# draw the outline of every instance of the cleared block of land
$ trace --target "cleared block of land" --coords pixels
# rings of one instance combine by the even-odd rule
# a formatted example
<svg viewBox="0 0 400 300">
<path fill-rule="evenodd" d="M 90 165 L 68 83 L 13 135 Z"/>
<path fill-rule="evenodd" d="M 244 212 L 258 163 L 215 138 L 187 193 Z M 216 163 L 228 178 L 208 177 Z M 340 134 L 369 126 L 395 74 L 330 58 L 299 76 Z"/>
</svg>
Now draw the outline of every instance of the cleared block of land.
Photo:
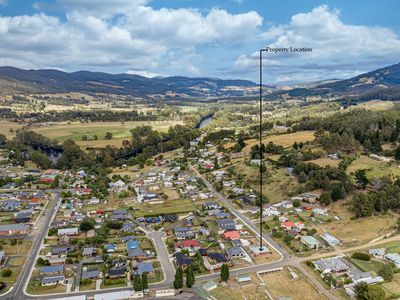
<svg viewBox="0 0 400 300">
<path fill-rule="evenodd" d="M 363 155 L 362 155 L 350 165 L 347 170 L 347 173 L 351 173 L 356 171 L 360 169 L 367 169 L 367 175 L 369 178 L 386 176 L 390 177 L 391 175 L 396 176 L 400 176 L 400 167 L 394 162 L 384 162 L 375 160 Z"/>
<path fill-rule="evenodd" d="M 278 299 L 280 297 L 286 297 L 290 298 L 294 300 L 313 300 L 326 299 L 324 296 L 319 294 L 304 276 L 302 273 L 297 270 L 293 269 L 299 277 L 297 280 L 292 279 L 290 275 L 288 270 L 285 268 L 281 271 L 263 275 L 262 277 L 265 282 L 267 289 L 274 299 Z"/>
<path fill-rule="evenodd" d="M 125 123 L 117 122 L 94 122 L 88 123 L 72 122 L 68 124 L 64 122 L 55 125 L 33 128 L 34 131 L 50 138 L 55 138 L 60 141 L 64 141 L 68 139 L 71 139 L 75 141 L 81 141 L 83 135 L 87 135 L 89 139 L 93 139 L 94 135 L 97 135 L 99 140 L 104 140 L 104 136 L 106 132 L 112 133 L 114 139 L 122 139 L 131 137 L 130 129 L 134 128 L 141 125 L 151 125 L 155 130 L 162 131 L 167 131 L 169 127 L 180 123 L 179 122 L 169 121 L 137 121 L 123 122 Z M 86 141 L 90 144 L 96 144 L 100 141 Z M 105 142 L 111 143 L 110 139 Z"/>
</svg>

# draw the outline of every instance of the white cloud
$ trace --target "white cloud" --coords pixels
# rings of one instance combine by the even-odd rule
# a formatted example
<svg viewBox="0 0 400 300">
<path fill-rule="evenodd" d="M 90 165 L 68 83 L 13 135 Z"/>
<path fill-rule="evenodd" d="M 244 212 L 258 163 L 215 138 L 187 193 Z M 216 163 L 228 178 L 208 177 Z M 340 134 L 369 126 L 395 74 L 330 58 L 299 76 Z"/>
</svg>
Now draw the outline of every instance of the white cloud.
<svg viewBox="0 0 400 300">
<path fill-rule="evenodd" d="M 193 9 L 154 9 L 146 5 L 146 0 L 119 0 L 115 1 L 95 0 L 59 0 L 54 3 L 67 8 L 65 22 L 57 17 L 41 13 L 30 16 L 0 17 L 0 64 L 10 64 L 22 67 L 52 67 L 72 70 L 88 68 L 114 72 L 124 72 L 128 70 L 142 70 L 142 74 L 166 73 L 161 69 L 163 65 L 171 67 L 170 72 L 181 71 L 187 74 L 200 74 L 199 67 L 195 65 L 200 58 L 195 55 L 197 47 L 210 44 L 241 43 L 252 38 L 262 24 L 262 17 L 253 11 L 240 14 L 231 14 L 224 10 L 215 8 L 206 13 Z M 43 4 L 37 3 L 37 7 L 43 7 Z"/>
<path fill-rule="evenodd" d="M 309 47 L 313 49 L 312 53 L 266 54 L 266 56 L 275 60 L 279 65 L 269 69 L 275 75 L 275 81 L 307 79 L 311 76 L 313 80 L 324 78 L 344 77 L 350 74 L 359 73 L 380 66 L 396 62 L 400 48 L 400 40 L 396 33 L 387 28 L 362 26 L 343 23 L 340 18 L 340 12 L 336 10 L 330 10 L 325 4 L 305 13 L 293 15 L 289 24 L 274 26 L 260 35 L 264 43 L 271 47 Z M 235 67 L 244 69 L 258 67 L 258 53 L 247 55 L 240 55 L 235 62 Z"/>
</svg>

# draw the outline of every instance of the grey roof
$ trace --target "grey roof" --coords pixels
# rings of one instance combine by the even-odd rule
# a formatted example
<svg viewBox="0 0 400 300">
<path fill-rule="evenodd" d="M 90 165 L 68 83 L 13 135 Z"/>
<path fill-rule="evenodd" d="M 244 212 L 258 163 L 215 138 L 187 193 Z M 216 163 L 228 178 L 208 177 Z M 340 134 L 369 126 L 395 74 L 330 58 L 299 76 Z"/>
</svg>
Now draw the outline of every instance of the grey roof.
<svg viewBox="0 0 400 300">
<path fill-rule="evenodd" d="M 56 265 L 52 266 L 45 266 L 40 268 L 40 273 L 58 273 L 63 272 L 64 268 L 64 265 Z"/>
<path fill-rule="evenodd" d="M 237 256 L 243 254 L 244 254 L 244 252 L 242 248 L 240 247 L 233 247 L 228 249 L 227 248 L 226 252 L 230 257 L 233 256 Z"/>
<path fill-rule="evenodd" d="M 146 256 L 146 254 L 142 249 L 138 248 L 133 248 L 135 249 L 128 249 L 127 252 L 129 257 L 139 257 Z"/>
<path fill-rule="evenodd" d="M 154 271 L 152 263 L 144 262 L 139 262 L 138 265 L 138 273 L 141 274 L 145 272 L 148 272 L 149 273 Z"/>
<path fill-rule="evenodd" d="M 25 224 L 6 224 L 4 225 L 0 225 L 0 231 L 8 231 L 12 230 L 25 231 L 29 229 L 29 225 Z"/>
<path fill-rule="evenodd" d="M 65 277 L 63 276 L 52 276 L 50 277 L 46 277 L 42 278 L 41 283 L 42 281 L 42 284 L 52 283 L 56 282 L 60 282 L 65 280 Z"/>
<path fill-rule="evenodd" d="M 87 279 L 94 278 L 98 277 L 100 273 L 98 269 L 93 269 L 91 270 L 83 271 L 82 274 L 82 279 Z"/>
<path fill-rule="evenodd" d="M 348 270 L 349 268 L 349 266 L 345 263 L 343 259 L 337 257 L 333 257 L 333 258 L 320 259 L 314 263 L 317 268 L 321 270 L 328 270 L 328 269 L 334 272 L 337 271 Z"/>
</svg>

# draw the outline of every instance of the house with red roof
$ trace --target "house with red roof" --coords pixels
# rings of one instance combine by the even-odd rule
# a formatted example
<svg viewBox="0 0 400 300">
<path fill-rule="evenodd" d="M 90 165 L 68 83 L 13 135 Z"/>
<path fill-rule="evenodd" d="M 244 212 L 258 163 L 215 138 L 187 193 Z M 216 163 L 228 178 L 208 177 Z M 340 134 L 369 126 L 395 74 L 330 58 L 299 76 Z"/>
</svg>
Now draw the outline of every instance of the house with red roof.
<svg viewBox="0 0 400 300">
<path fill-rule="evenodd" d="M 177 248 L 187 250 L 190 252 L 192 252 L 196 251 L 200 249 L 200 242 L 196 240 L 183 240 L 177 244 Z"/>
<path fill-rule="evenodd" d="M 295 223 L 292 221 L 286 221 L 281 223 L 281 228 L 285 229 L 286 231 L 290 230 L 295 227 Z"/>
<path fill-rule="evenodd" d="M 234 230 L 235 231 L 227 231 L 223 233 L 224 238 L 228 240 L 238 240 L 240 237 L 240 233 L 238 231 Z"/>
</svg>

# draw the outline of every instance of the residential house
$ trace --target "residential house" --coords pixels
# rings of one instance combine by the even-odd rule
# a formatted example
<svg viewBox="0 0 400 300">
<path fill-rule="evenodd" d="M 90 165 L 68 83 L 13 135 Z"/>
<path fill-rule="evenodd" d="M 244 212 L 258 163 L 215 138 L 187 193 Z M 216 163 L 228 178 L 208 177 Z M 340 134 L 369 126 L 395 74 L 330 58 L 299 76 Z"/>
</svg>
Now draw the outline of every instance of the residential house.
<svg viewBox="0 0 400 300">
<path fill-rule="evenodd" d="M 58 275 L 63 273 L 64 271 L 64 265 L 54 265 L 52 266 L 46 266 L 39 268 L 39 273 L 42 275 Z"/>
<path fill-rule="evenodd" d="M 300 240 L 302 244 L 306 245 L 309 249 L 313 249 L 318 250 L 320 247 L 321 249 L 321 244 L 317 239 L 312 236 L 300 236 Z"/>
<path fill-rule="evenodd" d="M 261 247 L 263 248 L 261 250 L 260 247 L 255 245 L 251 245 L 249 248 L 253 256 L 257 256 L 269 254 L 271 253 L 271 250 L 265 246 Z"/>
<path fill-rule="evenodd" d="M 138 268 L 137 272 L 141 275 L 144 273 L 147 273 L 148 277 L 154 277 L 155 273 L 154 272 L 153 264 L 149 262 L 139 262 L 138 264 Z"/>
<path fill-rule="evenodd" d="M 107 253 L 114 253 L 116 250 L 116 246 L 114 244 L 110 243 L 105 245 L 104 244 L 104 248 Z"/>
<path fill-rule="evenodd" d="M 226 252 L 229 259 L 235 259 L 242 258 L 246 257 L 245 251 L 240 247 L 233 247 L 228 249 L 227 248 Z"/>
<path fill-rule="evenodd" d="M 323 273 L 331 273 L 335 276 L 346 274 L 350 273 L 350 266 L 342 256 L 338 256 L 336 257 L 326 258 L 315 261 L 314 260 L 314 265 L 316 269 Z"/>
<path fill-rule="evenodd" d="M 26 224 L 3 224 L 5 225 L 0 225 L 0 236 L 11 235 L 24 235 L 28 234 L 30 226 Z"/>
<path fill-rule="evenodd" d="M 377 248 L 373 249 L 369 249 L 369 254 L 376 257 L 383 258 L 386 252 L 386 249 L 384 248 Z"/>
<path fill-rule="evenodd" d="M 63 276 L 53 276 L 49 277 L 43 277 L 41 280 L 41 285 L 44 286 L 50 286 L 57 285 L 59 283 L 63 283 L 65 279 L 65 277 Z"/>
<path fill-rule="evenodd" d="M 224 238 L 228 240 L 239 240 L 240 238 L 240 233 L 238 231 L 234 230 L 232 231 L 227 231 L 223 233 Z"/>
<path fill-rule="evenodd" d="M 176 260 L 176 264 L 181 267 L 185 268 L 190 265 L 192 264 L 193 260 L 187 256 L 179 252 L 176 252 L 175 255 Z"/>
<path fill-rule="evenodd" d="M 400 254 L 396 253 L 389 253 L 385 255 L 384 254 L 384 259 L 386 259 L 386 260 L 395 264 L 396 268 L 400 268 Z"/>
<path fill-rule="evenodd" d="M 96 280 L 100 278 L 100 271 L 96 268 L 92 269 L 82 271 L 82 275 L 81 278 L 84 279 L 89 279 L 93 280 L 94 279 Z"/>
<path fill-rule="evenodd" d="M 124 277 L 126 276 L 127 268 L 126 266 L 120 266 L 122 267 L 118 267 L 110 268 L 108 273 L 108 277 L 111 278 L 117 278 Z"/>
<path fill-rule="evenodd" d="M 61 228 L 63 229 L 58 229 L 57 235 L 60 236 L 66 235 L 70 236 L 74 236 L 79 234 L 79 229 L 77 228 Z"/>
<path fill-rule="evenodd" d="M 332 247 L 335 247 L 341 244 L 341 241 L 336 238 L 328 233 L 325 233 L 321 235 L 321 239 L 327 244 Z"/>
<path fill-rule="evenodd" d="M 200 249 L 200 242 L 196 240 L 186 240 L 182 241 L 177 244 L 177 248 L 187 250 L 190 252 L 194 252 Z"/>
</svg>

